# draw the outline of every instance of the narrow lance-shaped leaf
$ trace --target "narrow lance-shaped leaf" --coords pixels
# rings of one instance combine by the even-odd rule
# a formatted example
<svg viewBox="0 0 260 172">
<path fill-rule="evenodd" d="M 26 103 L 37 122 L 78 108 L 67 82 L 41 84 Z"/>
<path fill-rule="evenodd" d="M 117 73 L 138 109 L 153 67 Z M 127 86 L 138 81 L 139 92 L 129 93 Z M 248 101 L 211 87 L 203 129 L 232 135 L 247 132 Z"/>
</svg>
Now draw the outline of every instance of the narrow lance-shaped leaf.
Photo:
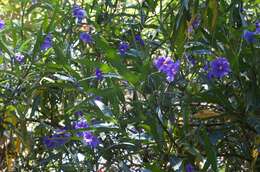
<svg viewBox="0 0 260 172">
<path fill-rule="evenodd" d="M 217 169 L 217 158 L 215 150 L 212 144 L 211 143 L 209 138 L 205 129 L 202 129 L 201 132 L 204 143 L 205 151 L 206 151 L 206 155 L 208 159 L 209 163 L 210 162 L 212 168 L 215 172 L 219 171 Z"/>
</svg>

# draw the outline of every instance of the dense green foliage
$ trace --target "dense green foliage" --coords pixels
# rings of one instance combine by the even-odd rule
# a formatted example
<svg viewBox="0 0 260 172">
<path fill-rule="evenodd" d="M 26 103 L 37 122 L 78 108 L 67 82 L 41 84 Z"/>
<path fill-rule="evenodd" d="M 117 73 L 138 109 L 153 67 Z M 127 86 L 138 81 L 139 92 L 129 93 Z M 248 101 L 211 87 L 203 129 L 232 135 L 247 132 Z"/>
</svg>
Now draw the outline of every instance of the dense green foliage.
<svg viewBox="0 0 260 172">
<path fill-rule="evenodd" d="M 254 25 L 260 18 L 260 0 L 248 0 L 82 0 L 78 1 L 60 0 L 43 0 L 36 2 L 29 0 L 0 0 L 0 17 L 6 24 L 0 31 L 0 170 L 19 171 L 148 171 L 156 172 L 181 171 L 260 171 L 260 161 L 258 157 L 260 150 L 260 48 L 259 33 L 254 35 L 254 41 L 242 38 L 246 30 L 254 32 L 258 27 Z M 168 82 L 164 73 L 158 71 L 154 64 L 154 59 L 161 56 L 167 56 L 176 62 L 180 61 L 180 68 L 172 82 Z M 230 65 L 230 72 L 223 77 L 208 77 L 205 66 L 218 57 L 225 57 Z M 43 137 L 52 135 L 64 126 L 71 136 L 65 144 L 52 148 L 44 145 Z M 99 145 L 94 148 L 83 143 L 76 133 L 80 130 L 90 130 L 99 140 Z M 83 111 L 83 116 L 89 124 L 89 128 L 76 130 L 72 126 L 80 118 L 75 112 Z M 77 21 L 72 12 L 75 3 L 86 11 L 86 15 L 82 21 Z M 45 50 L 41 50 L 47 34 L 51 34 L 52 46 Z M 87 32 L 93 37 L 89 44 L 80 39 L 81 32 Z M 121 42 L 127 42 L 129 47 L 124 55 L 117 52 Z M 102 78 L 98 78 L 95 74 L 97 67 L 102 73 Z M 20 62 L 16 57 L 20 54 L 24 56 Z M 136 35 L 141 35 L 140 39 L 136 40 Z"/>
</svg>

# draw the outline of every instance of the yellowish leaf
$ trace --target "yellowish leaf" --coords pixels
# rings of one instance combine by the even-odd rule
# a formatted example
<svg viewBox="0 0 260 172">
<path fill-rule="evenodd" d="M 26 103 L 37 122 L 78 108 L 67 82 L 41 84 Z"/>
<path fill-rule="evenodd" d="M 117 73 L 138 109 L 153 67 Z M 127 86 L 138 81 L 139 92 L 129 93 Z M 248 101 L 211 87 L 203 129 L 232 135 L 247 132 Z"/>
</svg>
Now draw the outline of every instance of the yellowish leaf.
<svg viewBox="0 0 260 172">
<path fill-rule="evenodd" d="M 15 159 L 13 155 L 11 154 L 10 153 L 6 148 L 6 152 L 5 150 L 6 154 L 6 157 L 5 155 L 7 166 L 7 171 L 14 171 L 14 165 Z"/>
<path fill-rule="evenodd" d="M 255 159 L 257 158 L 259 153 L 258 150 L 259 149 L 254 148 L 252 151 L 252 158 Z"/>
<path fill-rule="evenodd" d="M 256 135 L 255 139 L 255 143 L 256 145 L 260 144 L 260 135 Z"/>
<path fill-rule="evenodd" d="M 20 153 L 21 141 L 18 137 L 15 139 L 15 150 L 16 154 L 19 154 Z"/>
<path fill-rule="evenodd" d="M 193 115 L 194 118 L 203 119 L 212 118 L 218 116 L 220 116 L 220 113 L 210 110 L 206 109 L 207 110 L 202 110 Z"/>
<path fill-rule="evenodd" d="M 211 27 L 211 31 L 212 33 L 215 29 L 217 20 L 218 12 L 218 4 L 217 0 L 209 0 L 209 8 L 210 8 L 212 12 Z"/>
<path fill-rule="evenodd" d="M 17 122 L 17 117 L 13 114 L 9 113 L 5 113 L 5 117 L 4 121 L 7 123 L 10 123 L 14 126 L 16 126 Z M 5 127 L 7 126 L 5 125 L 4 125 Z"/>
</svg>

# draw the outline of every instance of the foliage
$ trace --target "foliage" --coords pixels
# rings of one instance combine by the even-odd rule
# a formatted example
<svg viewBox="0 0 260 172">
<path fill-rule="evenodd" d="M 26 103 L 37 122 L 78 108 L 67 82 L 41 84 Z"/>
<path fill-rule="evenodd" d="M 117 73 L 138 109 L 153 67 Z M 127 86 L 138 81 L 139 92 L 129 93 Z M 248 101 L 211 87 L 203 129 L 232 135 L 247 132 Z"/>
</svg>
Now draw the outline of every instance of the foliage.
<svg viewBox="0 0 260 172">
<path fill-rule="evenodd" d="M 22 0 L 6 0 L 0 2 L 0 125 L 0 170 L 17 171 L 156 171 L 260 171 L 260 165 L 258 156 L 260 147 L 260 51 L 259 0 L 138 0 L 83 0 L 79 1 L 59 0 L 38 1 Z"/>
</svg>

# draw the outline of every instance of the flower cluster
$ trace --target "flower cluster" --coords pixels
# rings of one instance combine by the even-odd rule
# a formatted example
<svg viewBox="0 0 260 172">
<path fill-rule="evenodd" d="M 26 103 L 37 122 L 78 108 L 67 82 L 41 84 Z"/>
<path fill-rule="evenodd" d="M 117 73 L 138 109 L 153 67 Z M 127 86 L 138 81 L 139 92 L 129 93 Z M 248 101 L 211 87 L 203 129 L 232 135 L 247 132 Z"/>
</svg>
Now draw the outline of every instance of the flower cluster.
<svg viewBox="0 0 260 172">
<path fill-rule="evenodd" d="M 95 136 L 89 131 L 85 131 L 83 134 L 83 141 L 84 143 L 92 148 L 96 148 L 99 144 L 100 143 L 99 139 Z"/>
<path fill-rule="evenodd" d="M 48 34 L 45 38 L 40 48 L 41 50 L 45 50 L 51 48 L 52 46 L 52 38 L 50 34 Z"/>
<path fill-rule="evenodd" d="M 80 120 L 75 123 L 74 128 L 75 129 L 85 129 L 89 128 L 89 125 L 88 125 L 86 120 L 83 118 L 80 119 Z M 83 135 L 83 132 L 77 132 L 77 136 L 80 137 L 84 136 Z"/>
<path fill-rule="evenodd" d="M 125 54 L 127 51 L 129 47 L 128 43 L 126 42 L 120 42 L 118 49 L 118 50 L 120 54 L 121 55 L 125 55 Z"/>
<path fill-rule="evenodd" d="M 77 136 L 80 137 L 82 137 L 83 141 L 82 139 L 83 143 L 84 143 L 92 148 L 96 148 L 97 147 L 99 143 L 99 139 L 95 136 L 89 131 L 79 131 L 81 132 L 77 132 Z M 85 129 L 89 128 L 89 126 L 87 122 L 84 118 L 81 118 L 80 120 L 75 123 L 74 128 L 75 129 Z"/>
<path fill-rule="evenodd" d="M 0 30 L 1 30 L 5 27 L 5 23 L 3 19 L 2 21 L 0 18 Z"/>
<path fill-rule="evenodd" d="M 249 43 L 255 43 L 257 40 L 255 36 L 260 34 L 260 23 L 258 22 L 256 22 L 256 30 L 254 32 L 252 31 L 245 30 L 243 34 L 243 38 Z"/>
<path fill-rule="evenodd" d="M 81 22 L 86 15 L 86 11 L 79 6 L 78 5 L 74 5 L 72 11 L 73 16 L 77 18 L 79 23 L 80 22 Z"/>
<path fill-rule="evenodd" d="M 165 73 L 167 77 L 168 82 L 172 82 L 174 80 L 175 76 L 178 72 L 180 67 L 180 61 L 178 61 L 174 62 L 170 57 L 160 57 L 154 60 L 154 64 L 158 71 L 161 72 Z"/>
<path fill-rule="evenodd" d="M 68 134 L 65 129 L 60 129 L 62 130 L 57 130 L 54 135 L 50 136 L 46 136 L 43 138 L 43 142 L 46 147 L 49 148 L 49 149 L 58 147 L 63 145 L 69 141 L 71 136 L 69 132 Z"/>
<path fill-rule="evenodd" d="M 223 57 L 219 57 L 217 58 L 212 61 L 211 60 L 209 67 L 207 64 L 204 68 L 204 70 L 208 71 L 208 78 L 212 79 L 211 78 L 213 77 L 218 78 L 222 78 L 230 73 L 231 69 L 230 70 L 230 65 L 227 59 Z"/>
<path fill-rule="evenodd" d="M 91 35 L 90 34 L 86 32 L 82 32 L 81 34 L 80 32 L 80 38 L 84 43 L 88 43 L 88 44 L 92 43 L 93 40 Z"/>
<path fill-rule="evenodd" d="M 62 129 L 55 131 L 55 134 L 48 136 L 43 137 L 43 144 L 49 149 L 56 148 L 65 144 L 70 140 L 71 136 L 71 134 L 67 132 L 65 128 L 63 129 Z M 79 131 L 75 134 L 79 137 L 82 138 L 83 143 L 91 147 L 92 148 L 96 148 L 99 144 L 100 143 L 99 139 L 95 136 L 89 131 Z M 77 130 L 90 128 L 87 122 L 84 118 L 80 118 L 80 120 L 75 122 L 73 128 L 73 129 Z M 81 115 L 83 114 L 82 111 L 76 111 Z"/>
</svg>

